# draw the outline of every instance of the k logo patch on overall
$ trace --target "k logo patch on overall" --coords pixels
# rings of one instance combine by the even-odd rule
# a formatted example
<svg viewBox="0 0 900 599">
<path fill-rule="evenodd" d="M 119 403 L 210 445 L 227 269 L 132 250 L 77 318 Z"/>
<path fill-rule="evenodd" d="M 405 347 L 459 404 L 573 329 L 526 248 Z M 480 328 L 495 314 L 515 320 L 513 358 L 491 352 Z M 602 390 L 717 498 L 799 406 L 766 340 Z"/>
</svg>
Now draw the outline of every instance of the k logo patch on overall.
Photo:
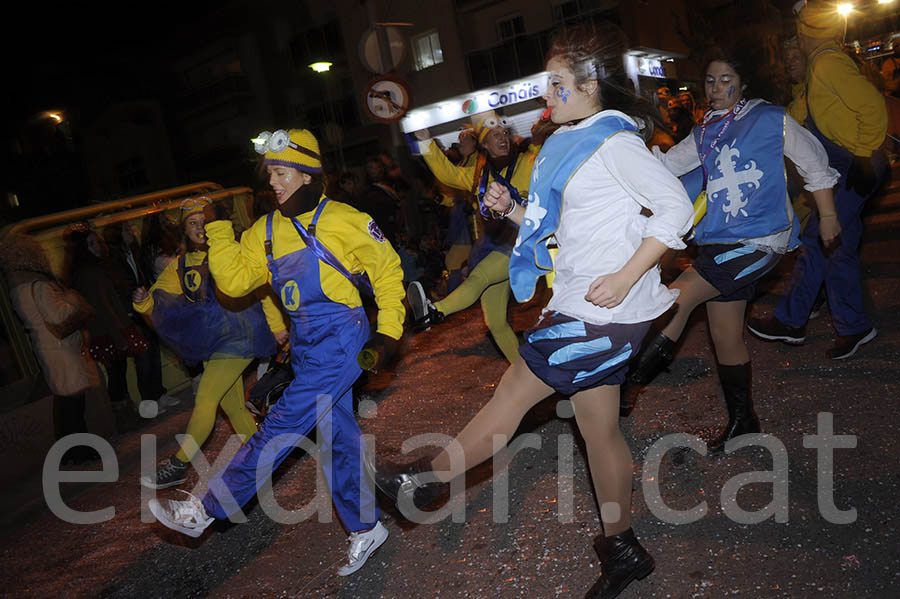
<svg viewBox="0 0 900 599">
<path fill-rule="evenodd" d="M 379 242 L 385 242 L 386 238 L 377 225 L 374 220 L 370 220 L 367 227 L 368 231 L 372 238 Z"/>
<path fill-rule="evenodd" d="M 192 269 L 186 271 L 184 275 L 184 283 L 186 288 L 192 292 L 196 291 L 200 287 L 201 281 L 201 276 L 197 270 Z"/>
<path fill-rule="evenodd" d="M 280 295 L 283 307 L 290 311 L 298 310 L 300 297 L 298 284 L 293 280 L 288 280 L 281 289 Z"/>
</svg>

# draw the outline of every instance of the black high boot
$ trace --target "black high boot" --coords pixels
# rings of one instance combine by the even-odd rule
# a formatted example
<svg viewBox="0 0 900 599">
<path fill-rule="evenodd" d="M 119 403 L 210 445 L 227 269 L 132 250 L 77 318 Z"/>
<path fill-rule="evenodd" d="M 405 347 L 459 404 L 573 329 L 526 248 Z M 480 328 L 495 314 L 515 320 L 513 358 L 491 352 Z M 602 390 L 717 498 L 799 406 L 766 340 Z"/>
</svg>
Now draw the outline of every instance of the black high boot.
<svg viewBox="0 0 900 599">
<path fill-rule="evenodd" d="M 402 465 L 386 461 L 374 465 L 366 458 L 365 467 L 378 489 L 394 501 L 398 508 L 403 504 L 411 500 L 416 509 L 424 510 L 428 508 L 449 496 L 449 483 L 444 483 L 437 479 L 432 470 L 430 457 L 422 457 L 413 462 Z"/>
<path fill-rule="evenodd" d="M 728 415 L 728 423 L 718 437 L 707 444 L 708 450 L 713 453 L 722 452 L 728 440 L 744 434 L 760 432 L 759 420 L 753 409 L 751 393 L 752 379 L 751 362 L 737 365 L 718 365 L 719 378 L 723 389 Z"/>
<path fill-rule="evenodd" d="M 674 354 L 675 341 L 668 338 L 662 331 L 651 341 L 639 355 L 627 377 L 629 381 L 643 385 L 647 384 L 672 361 Z"/>
<path fill-rule="evenodd" d="M 608 537 L 599 536 L 595 539 L 594 546 L 601 563 L 601 576 L 586 595 L 584 599 L 614 599 L 634 580 L 643 579 L 653 571 L 655 564 L 653 557 L 640 545 L 635 536 L 633 531 L 630 527 L 625 533 Z"/>
</svg>

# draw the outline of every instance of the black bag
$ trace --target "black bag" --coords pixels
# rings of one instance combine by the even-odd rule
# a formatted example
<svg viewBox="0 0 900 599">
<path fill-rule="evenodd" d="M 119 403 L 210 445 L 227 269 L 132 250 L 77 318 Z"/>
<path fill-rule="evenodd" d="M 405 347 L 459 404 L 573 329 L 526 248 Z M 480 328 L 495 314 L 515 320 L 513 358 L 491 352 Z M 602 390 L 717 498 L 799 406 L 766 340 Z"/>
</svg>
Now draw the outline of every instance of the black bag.
<svg viewBox="0 0 900 599">
<path fill-rule="evenodd" d="M 270 409 L 280 398 L 287 387 L 292 381 L 294 376 L 290 360 L 290 352 L 288 348 L 279 352 L 270 362 L 267 370 L 254 386 L 249 389 L 247 406 L 248 410 L 260 418 L 260 420 L 264 419 Z"/>
</svg>

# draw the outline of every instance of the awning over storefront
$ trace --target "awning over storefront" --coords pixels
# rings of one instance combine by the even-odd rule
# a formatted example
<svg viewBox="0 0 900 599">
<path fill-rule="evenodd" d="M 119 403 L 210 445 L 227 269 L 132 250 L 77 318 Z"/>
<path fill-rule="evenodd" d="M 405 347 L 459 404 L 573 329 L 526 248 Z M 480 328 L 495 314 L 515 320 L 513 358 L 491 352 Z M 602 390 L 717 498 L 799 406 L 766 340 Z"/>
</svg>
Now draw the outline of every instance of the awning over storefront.
<svg viewBox="0 0 900 599">
<path fill-rule="evenodd" d="M 410 110 L 401 122 L 401 128 L 404 133 L 409 133 L 426 128 L 434 129 L 430 132 L 447 146 L 456 141 L 459 128 L 477 114 L 494 110 L 510 119 L 513 134 L 526 137 L 530 135 L 530 127 L 544 109 L 538 101 L 545 90 L 547 81 L 547 72 L 541 72 L 533 75 L 488 88 L 452 97 Z"/>
<path fill-rule="evenodd" d="M 675 59 L 686 58 L 685 54 L 651 48 L 643 47 L 635 47 L 625 52 L 625 67 L 628 77 L 632 80 L 636 90 L 640 91 L 639 76 L 663 79 L 672 79 L 677 78 L 673 64 Z"/>
</svg>

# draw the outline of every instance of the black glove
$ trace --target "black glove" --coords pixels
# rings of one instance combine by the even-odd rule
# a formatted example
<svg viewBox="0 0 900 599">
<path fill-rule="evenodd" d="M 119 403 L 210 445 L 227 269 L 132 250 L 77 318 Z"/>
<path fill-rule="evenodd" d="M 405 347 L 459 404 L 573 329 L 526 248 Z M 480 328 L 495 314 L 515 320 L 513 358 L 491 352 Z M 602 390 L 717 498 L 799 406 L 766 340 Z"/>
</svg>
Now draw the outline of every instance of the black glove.
<svg viewBox="0 0 900 599">
<path fill-rule="evenodd" d="M 873 166 L 871 157 L 865 157 L 854 155 L 853 160 L 846 177 L 847 188 L 852 190 L 861 196 L 868 197 L 875 189 L 877 181 L 877 177 Z"/>
<path fill-rule="evenodd" d="M 358 362 L 363 369 L 375 372 L 383 367 L 391 361 L 396 354 L 397 346 L 397 341 L 392 338 L 381 333 L 376 333 L 364 346 L 358 357 Z"/>
<path fill-rule="evenodd" d="M 212 202 L 204 207 L 203 213 L 205 222 L 207 223 L 218 220 L 231 220 L 222 202 Z"/>
</svg>

